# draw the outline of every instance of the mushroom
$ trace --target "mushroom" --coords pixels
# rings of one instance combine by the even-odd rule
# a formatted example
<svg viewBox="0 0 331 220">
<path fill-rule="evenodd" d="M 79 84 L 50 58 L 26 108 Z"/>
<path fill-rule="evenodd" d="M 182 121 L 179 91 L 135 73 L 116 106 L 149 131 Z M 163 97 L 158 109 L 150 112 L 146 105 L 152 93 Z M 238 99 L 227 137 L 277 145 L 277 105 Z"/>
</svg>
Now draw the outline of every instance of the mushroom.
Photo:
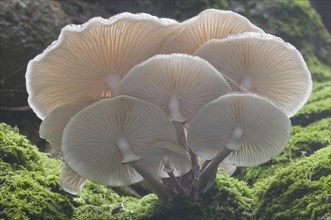
<svg viewBox="0 0 331 220">
<path fill-rule="evenodd" d="M 145 150 L 150 147 L 152 143 L 160 141 L 176 141 L 176 130 L 164 113 L 156 106 L 150 103 L 134 98 L 126 96 L 117 96 L 117 97 L 105 99 L 97 102 L 84 109 L 71 118 L 64 130 L 62 141 L 62 148 L 64 156 L 64 161 L 76 172 L 80 175 L 94 182 L 111 186 L 118 186 L 129 185 L 141 181 L 143 177 L 155 187 L 155 191 L 164 197 L 167 192 L 163 185 L 142 168 L 141 168 L 137 162 Z"/>
<path fill-rule="evenodd" d="M 101 99 L 96 99 L 90 98 L 88 99 L 80 100 L 80 101 L 59 107 L 52 111 L 41 123 L 39 133 L 40 133 L 40 137 L 45 139 L 49 142 L 51 147 L 52 147 L 58 151 L 62 152 L 61 145 L 62 138 L 64 129 L 67 124 L 72 117 L 77 113 L 83 109 Z"/>
<path fill-rule="evenodd" d="M 236 35 L 221 40 L 212 40 L 205 44 L 194 53 L 194 55 L 201 57 L 211 63 L 215 68 L 219 70 L 228 81 L 233 90 L 254 93 L 265 97 L 272 101 L 286 113 L 288 117 L 293 116 L 304 104 L 307 100 L 312 90 L 312 82 L 311 75 L 301 54 L 296 48 L 279 38 L 269 34 L 253 33 L 245 33 Z"/>
<path fill-rule="evenodd" d="M 139 98 L 150 102 L 160 107 L 169 117 L 171 121 L 175 121 L 183 123 L 191 121 L 193 117 L 200 108 L 207 103 L 212 100 L 231 91 L 230 87 L 226 81 L 218 71 L 214 67 L 204 60 L 198 57 L 182 54 L 172 54 L 168 55 L 157 55 L 135 66 L 129 72 L 123 79 L 115 91 L 115 95 L 127 95 Z"/>
<path fill-rule="evenodd" d="M 252 166 L 261 164 L 266 162 L 283 151 L 288 141 L 290 134 L 291 123 L 286 114 L 273 103 L 266 98 L 251 94 L 227 94 L 205 105 L 195 116 L 188 131 L 188 146 L 195 154 L 207 160 L 212 160 L 199 176 L 199 182 L 203 187 L 210 179 L 210 174 L 216 169 L 220 162 L 231 164 L 238 166 Z"/>
<path fill-rule="evenodd" d="M 64 162 L 62 162 L 60 170 L 60 184 L 63 189 L 68 192 L 75 195 L 79 193 L 82 189 L 85 183 L 86 178 L 85 178 L 78 174 L 73 170 Z"/>
<path fill-rule="evenodd" d="M 108 19 L 104 19 L 99 17 L 93 18 L 82 25 L 68 25 L 62 29 L 59 39 L 51 44 L 43 53 L 37 56 L 29 62 L 26 74 L 26 85 L 29 96 L 28 100 L 29 104 L 39 118 L 43 119 L 53 110 L 60 106 L 71 103 L 86 97 L 96 97 L 111 96 L 120 79 L 135 65 L 152 56 L 159 53 L 166 39 L 174 34 L 181 28 L 182 25 L 171 19 L 162 19 L 146 14 L 140 14 L 122 13 Z"/>
<path fill-rule="evenodd" d="M 234 12 L 214 9 L 208 9 L 203 11 L 198 15 L 194 17 L 183 22 L 183 29 L 179 32 L 177 36 L 167 42 L 163 50 L 164 53 L 181 53 L 192 54 L 201 46 L 205 43 L 212 39 L 220 39 L 224 38 L 229 35 L 246 32 L 254 32 L 265 33 L 261 29 L 254 25 L 246 18 Z"/>
<path fill-rule="evenodd" d="M 90 105 L 99 100 L 100 99 L 86 99 L 75 103 L 59 107 L 52 111 L 45 119 L 40 126 L 40 137 L 46 139 L 50 144 L 52 148 L 53 148 L 62 154 L 61 143 L 64 129 L 71 118 L 78 112 Z M 68 192 L 72 194 L 78 194 L 81 190 L 85 182 L 86 178 L 81 176 L 73 170 L 64 162 L 62 162 L 60 172 L 60 184 L 63 189 Z"/>
<path fill-rule="evenodd" d="M 123 79 L 115 91 L 115 94 L 127 95 L 143 99 L 159 106 L 169 117 L 176 127 L 178 140 L 178 144 L 186 148 L 186 139 L 183 124 L 185 123 L 189 124 L 192 118 L 201 107 L 210 101 L 218 97 L 231 91 L 230 87 L 220 73 L 210 64 L 201 58 L 183 54 L 172 54 L 168 55 L 157 55 L 135 66 Z M 190 152 L 194 174 L 198 169 L 198 164 L 195 155 Z"/>
<path fill-rule="evenodd" d="M 153 143 L 150 148 L 146 149 L 143 154 L 139 162 L 139 165 L 153 175 L 159 178 L 170 178 L 174 185 L 175 185 L 176 189 L 180 194 L 185 195 L 185 191 L 179 182 L 176 177 L 182 176 L 187 173 L 191 170 L 191 162 L 189 156 L 185 150 L 177 145 L 176 143 L 172 142 L 166 142 L 165 141 L 161 142 Z"/>
</svg>

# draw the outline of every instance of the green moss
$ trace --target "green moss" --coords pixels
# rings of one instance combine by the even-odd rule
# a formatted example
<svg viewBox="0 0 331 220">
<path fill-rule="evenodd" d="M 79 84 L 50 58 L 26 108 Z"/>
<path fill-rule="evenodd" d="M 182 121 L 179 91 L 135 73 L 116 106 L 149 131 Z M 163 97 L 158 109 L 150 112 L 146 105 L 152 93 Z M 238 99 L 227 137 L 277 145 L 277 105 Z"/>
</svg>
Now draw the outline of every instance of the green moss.
<svg viewBox="0 0 331 220">
<path fill-rule="evenodd" d="M 306 60 L 308 67 L 308 68 L 312 75 L 313 80 L 316 82 L 330 82 L 331 80 L 331 70 L 330 65 L 323 64 L 315 57 L 310 57 L 310 58 Z M 330 49 L 331 51 L 331 48 Z"/>
<path fill-rule="evenodd" d="M 255 196 L 257 207 L 255 214 L 257 219 L 290 219 L 294 220 L 298 219 L 321 219 L 331 215 L 331 194 L 330 190 L 331 180 L 331 146 L 320 150 L 311 156 L 292 164 L 276 174 L 256 184 L 255 189 Z"/>
<path fill-rule="evenodd" d="M 246 219 L 250 217 L 254 209 L 252 194 L 252 190 L 248 188 L 246 184 L 228 176 L 219 176 L 217 179 L 216 185 L 207 193 L 203 196 L 202 201 L 197 202 L 186 198 L 167 203 L 162 205 L 155 195 L 151 194 L 139 199 L 128 197 L 118 197 L 117 200 L 113 200 L 111 204 L 106 202 L 98 205 L 87 204 L 80 206 L 75 210 L 74 219 L 111 219 L 116 220 L 131 219 L 142 220 L 165 219 L 183 220 L 226 219 Z"/>
<path fill-rule="evenodd" d="M 27 169 L 34 169 L 39 167 L 43 164 L 40 164 L 41 160 L 41 157 L 37 149 L 32 147 L 29 142 L 24 136 L 18 135 L 18 129 L 12 129 L 4 124 L 0 124 L 0 155 L 1 161 L 7 163 L 14 168 L 18 168 L 23 167 Z"/>
<path fill-rule="evenodd" d="M 111 219 L 138 219 L 151 220 L 155 219 L 192 220 L 226 219 L 248 219 L 255 208 L 252 202 L 252 191 L 248 188 L 246 184 L 228 176 L 219 176 L 214 187 L 203 196 L 202 200 L 198 202 L 187 199 L 178 200 L 162 206 L 154 195 L 149 195 L 139 200 L 135 199 L 129 200 L 123 203 L 124 207 L 121 212 L 113 215 Z"/>
<path fill-rule="evenodd" d="M 3 219 L 64 219 L 71 219 L 77 216 L 95 216 L 97 220 L 106 215 L 112 210 L 112 202 L 116 201 L 120 197 L 109 188 L 88 182 L 81 193 L 76 196 L 71 195 L 63 191 L 59 184 L 59 179 L 60 161 L 54 159 L 48 158 L 46 154 L 39 152 L 37 148 L 29 143 L 24 136 L 18 134 L 18 130 L 2 123 L 0 125 L 0 175 L 0 218 Z M 92 218 L 83 218 L 87 220 Z"/>
<path fill-rule="evenodd" d="M 116 206 L 116 204 L 121 202 L 121 200 L 125 200 L 125 197 L 121 197 L 115 193 L 109 188 L 96 184 L 88 182 L 84 187 L 83 191 L 78 195 L 74 197 L 73 201 L 75 208 L 74 212 L 73 219 L 81 220 L 90 219 L 110 219 L 112 211 Z"/>
<path fill-rule="evenodd" d="M 70 202 L 70 198 L 58 192 L 62 191 L 59 186 L 58 181 L 59 161 L 49 159 L 45 154 L 39 153 L 37 149 L 28 142 L 23 136 L 19 135 L 17 129 L 13 129 L 4 124 L 0 124 L 0 195 L 0 217 L 6 219 L 69 219 L 73 213 L 73 208 Z"/>
<path fill-rule="evenodd" d="M 217 178 L 216 185 L 204 195 L 202 201 L 197 202 L 186 199 L 175 201 L 168 204 L 162 205 L 155 195 L 148 195 L 140 199 L 130 197 L 120 196 L 111 189 L 106 187 L 89 182 L 86 183 L 83 190 L 79 195 L 73 196 L 63 191 L 59 185 L 59 175 L 60 161 L 54 159 L 48 158 L 46 154 L 38 152 L 38 150 L 28 142 L 24 136 L 18 134 L 18 130 L 4 124 L 0 124 L 0 137 L 1 151 L 0 170 L 1 174 L 0 179 L 0 218 L 7 219 L 108 219 L 202 219 L 245 219 L 249 218 L 254 209 L 252 202 L 252 191 L 248 188 L 246 184 L 228 176 L 221 176 Z"/>
<path fill-rule="evenodd" d="M 313 92 L 308 101 L 305 105 L 295 116 L 291 118 L 292 125 L 298 125 L 305 126 L 309 124 L 314 122 L 314 121 L 329 117 L 331 116 L 331 81 L 326 81 L 328 82 L 320 83 L 314 83 L 314 87 Z"/>
</svg>

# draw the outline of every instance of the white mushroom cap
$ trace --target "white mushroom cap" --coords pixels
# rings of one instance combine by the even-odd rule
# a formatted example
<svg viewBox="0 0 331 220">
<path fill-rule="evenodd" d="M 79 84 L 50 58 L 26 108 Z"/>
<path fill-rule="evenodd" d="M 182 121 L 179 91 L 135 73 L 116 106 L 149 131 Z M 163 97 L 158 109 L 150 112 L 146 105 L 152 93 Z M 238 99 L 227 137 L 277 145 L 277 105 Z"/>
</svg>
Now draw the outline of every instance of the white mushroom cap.
<svg viewBox="0 0 331 220">
<path fill-rule="evenodd" d="M 86 179 L 78 174 L 73 170 L 64 162 L 62 162 L 60 172 L 60 184 L 63 189 L 67 192 L 75 195 L 79 193 L 82 189 L 85 183 Z"/>
<path fill-rule="evenodd" d="M 157 55 L 134 67 L 123 79 L 114 94 L 122 94 L 137 97 L 155 104 L 165 111 L 172 121 L 177 121 L 181 122 L 190 121 L 198 110 L 204 105 L 210 101 L 226 93 L 231 92 L 231 88 L 223 77 L 214 67 L 204 60 L 198 57 L 182 54 L 172 54 L 168 55 Z"/>
<path fill-rule="evenodd" d="M 211 40 L 196 51 L 195 55 L 199 56 L 207 60 L 217 69 L 221 72 L 235 91 L 243 90 L 258 94 L 271 100 L 291 117 L 302 107 L 307 100 L 312 90 L 312 82 L 311 75 L 301 54 L 296 48 L 277 37 L 269 34 L 249 33 L 245 33 L 226 38 L 222 40 Z"/>
<path fill-rule="evenodd" d="M 160 52 L 163 45 L 167 38 L 172 35 L 180 29 L 181 25 L 175 21 L 170 19 L 162 19 L 146 14 L 138 14 L 122 13 L 109 19 L 105 19 L 98 17 L 92 19 L 82 25 L 69 25 L 63 28 L 58 40 L 54 42 L 42 53 L 29 62 L 27 69 L 26 78 L 27 91 L 29 95 L 28 102 L 39 118 L 44 119 L 51 111 L 60 106 L 77 101 L 82 98 L 93 97 L 110 96 L 120 80 L 133 66 Z"/>
<path fill-rule="evenodd" d="M 229 164 L 221 163 L 220 163 L 218 167 L 218 171 L 222 173 L 222 174 L 226 174 L 230 176 L 232 176 L 236 170 L 237 168 L 237 166 Z"/>
<path fill-rule="evenodd" d="M 41 123 L 39 133 L 40 133 L 40 137 L 46 139 L 50 144 L 53 148 L 61 152 L 62 152 L 61 147 L 61 143 L 62 139 L 63 131 L 65 127 L 71 118 L 77 113 L 88 106 L 101 99 L 95 99 L 89 98 L 91 99 L 86 99 L 70 104 L 59 107 L 52 111 Z"/>
<path fill-rule="evenodd" d="M 133 161 L 138 160 L 145 149 L 151 146 L 151 144 L 157 141 L 176 141 L 176 132 L 175 128 L 163 112 L 156 106 L 144 101 L 135 98 L 124 96 L 117 96 L 119 97 L 105 99 L 93 104 L 79 112 L 70 120 L 63 133 L 62 146 L 64 157 L 64 161 L 74 170 L 79 174 L 94 182 L 106 185 L 115 186 L 129 185 L 141 181 L 142 177 L 127 163 Z"/>
<path fill-rule="evenodd" d="M 181 176 L 187 173 L 191 170 L 191 164 L 188 153 L 184 149 L 173 142 L 158 142 L 152 144 L 151 147 L 145 150 L 139 162 L 140 166 L 145 169 L 153 175 L 162 178 L 169 178 L 168 173 L 172 171 L 175 176 Z"/>
<path fill-rule="evenodd" d="M 181 53 L 192 54 L 201 46 L 205 43 L 212 39 L 220 39 L 224 38 L 229 35 L 246 32 L 255 32 L 264 33 L 264 31 L 259 28 L 251 23 L 248 19 L 234 12 L 230 11 L 219 10 L 213 9 L 208 9 L 203 11 L 198 15 L 194 17 L 183 22 L 183 29 L 179 33 L 174 39 L 168 41 L 163 50 L 164 53 Z"/>
<path fill-rule="evenodd" d="M 248 94 L 228 94 L 217 99 L 205 105 L 195 116 L 188 131 L 188 145 L 193 152 L 204 159 L 210 160 L 214 158 L 216 154 L 226 147 L 232 151 L 230 154 L 223 162 L 228 164 L 232 164 L 238 166 L 249 166 L 258 165 L 266 162 L 275 156 L 281 153 L 285 148 L 290 135 L 291 125 L 290 121 L 284 112 L 271 102 L 265 98 L 256 95 Z"/>
</svg>

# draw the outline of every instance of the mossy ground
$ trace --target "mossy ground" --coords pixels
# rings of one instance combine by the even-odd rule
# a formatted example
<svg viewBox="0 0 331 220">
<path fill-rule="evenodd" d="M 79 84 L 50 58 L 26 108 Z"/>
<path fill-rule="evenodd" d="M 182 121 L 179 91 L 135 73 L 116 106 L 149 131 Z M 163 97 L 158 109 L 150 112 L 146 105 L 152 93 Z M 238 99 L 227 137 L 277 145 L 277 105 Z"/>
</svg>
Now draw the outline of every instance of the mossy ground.
<svg viewBox="0 0 331 220">
<path fill-rule="evenodd" d="M 302 52 L 314 79 L 314 87 L 312 95 L 306 105 L 291 120 L 293 125 L 291 138 L 285 151 L 281 154 L 262 166 L 249 168 L 240 168 L 235 177 L 219 176 L 215 185 L 203 198 L 199 203 L 188 200 L 181 200 L 161 205 L 154 195 L 148 195 L 140 199 L 119 195 L 109 188 L 88 182 L 81 193 L 75 197 L 63 191 L 59 185 L 59 171 L 60 161 L 50 158 L 46 154 L 41 153 L 22 136 L 18 134 L 18 130 L 0 123 L 0 219 L 179 219 L 292 219 L 321 219 L 331 219 L 331 197 L 330 193 L 331 175 L 331 99 L 330 45 L 331 39 L 316 13 L 311 7 L 308 0 L 286 0 L 264 1 L 253 0 L 249 1 L 239 1 L 244 7 L 242 13 L 253 22 L 269 33 L 274 34 L 293 44 Z M 174 10 L 174 6 L 169 6 L 169 1 L 161 1 L 140 0 L 141 4 L 149 5 L 152 10 L 159 10 L 162 16 L 173 17 L 180 20 L 193 15 L 207 7 L 226 9 L 231 6 L 229 0 L 187 0 L 178 2 Z M 162 10 L 165 6 L 168 10 Z"/>
<path fill-rule="evenodd" d="M 50 159 L 44 154 L 39 152 L 37 148 L 31 145 L 23 136 L 19 135 L 17 129 L 12 129 L 4 124 L 0 124 L 0 184 L 0 217 L 4 219 L 67 219 L 73 212 L 73 208 L 68 197 L 58 192 L 63 192 L 60 188 L 58 183 L 59 167 L 59 161 Z M 64 211 L 59 212 L 60 209 Z"/>
<path fill-rule="evenodd" d="M 155 195 L 150 194 L 140 199 L 119 195 L 109 188 L 88 182 L 81 193 L 75 196 L 64 192 L 59 185 L 59 173 L 60 161 L 50 158 L 28 142 L 25 137 L 19 134 L 18 130 L 4 124 L 0 124 L 0 166 L 1 170 L 0 181 L 0 219 L 128 219 L 173 219 L 177 220 L 186 219 L 194 220 L 223 219 L 325 219 L 330 215 L 331 205 L 331 193 L 329 187 L 331 183 L 331 144 L 330 137 L 322 134 L 316 138 L 320 141 L 316 150 L 311 150 L 311 144 L 315 143 L 313 138 L 320 131 L 325 132 L 330 125 L 330 117 L 308 126 L 309 132 L 304 133 L 298 125 L 298 131 L 294 131 L 294 138 L 289 147 L 294 149 L 289 153 L 285 153 L 276 158 L 274 164 L 263 168 L 257 167 L 253 171 L 245 174 L 255 182 L 254 187 L 248 187 L 246 182 L 227 176 L 218 176 L 216 183 L 211 190 L 204 194 L 201 201 L 193 201 L 186 199 L 177 200 L 167 204 L 161 204 Z M 306 142 L 305 147 L 306 153 L 301 152 L 296 145 L 300 141 Z"/>
<path fill-rule="evenodd" d="M 255 211 L 255 217 L 258 219 L 289 219 L 293 220 L 312 219 L 331 219 L 331 145 L 320 150 L 319 150 L 311 156 L 292 163 L 285 167 L 274 175 L 257 183 L 254 188 L 257 207 Z"/>
<path fill-rule="evenodd" d="M 30 144 L 26 138 L 19 134 L 18 130 L 2 123 L 0 126 L 0 175 L 0 219 L 7 219 L 92 219 L 180 219 L 198 220 L 211 218 L 216 219 L 220 217 L 228 219 L 245 219 L 249 218 L 254 209 L 252 194 L 252 190 L 243 182 L 227 176 L 220 176 L 217 180 L 216 185 L 206 194 L 201 202 L 196 202 L 186 199 L 180 200 L 167 204 L 161 204 L 155 195 L 148 195 L 140 199 L 116 194 L 112 189 L 89 182 L 85 185 L 83 191 L 77 196 L 71 195 L 63 191 L 59 184 L 59 177 L 60 161 L 55 159 L 50 158 L 44 153 L 40 153 L 36 147 Z"/>
</svg>

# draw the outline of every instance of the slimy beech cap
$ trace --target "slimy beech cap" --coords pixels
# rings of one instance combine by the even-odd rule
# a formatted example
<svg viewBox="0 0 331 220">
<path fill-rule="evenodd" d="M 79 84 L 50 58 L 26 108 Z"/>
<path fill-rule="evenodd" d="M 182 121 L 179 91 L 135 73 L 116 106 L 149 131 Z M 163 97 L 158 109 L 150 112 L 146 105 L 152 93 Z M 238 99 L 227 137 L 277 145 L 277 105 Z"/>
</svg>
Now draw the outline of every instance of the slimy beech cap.
<svg viewBox="0 0 331 220">
<path fill-rule="evenodd" d="M 111 186 L 116 186 L 129 185 L 141 181 L 142 177 L 129 165 L 130 162 L 137 161 L 141 156 L 146 148 L 150 148 L 152 143 L 162 140 L 176 141 L 176 132 L 175 128 L 168 119 L 166 115 L 156 106 L 138 99 L 126 96 L 118 96 L 99 101 L 82 110 L 71 119 L 65 128 L 62 141 L 62 148 L 64 156 L 64 161 L 76 172 L 82 176 L 94 182 Z"/>
<path fill-rule="evenodd" d="M 258 165 L 266 162 L 284 150 L 290 136 L 291 124 L 285 113 L 270 101 L 265 98 L 256 95 L 248 94 L 227 94 L 205 105 L 195 116 L 188 131 L 188 145 L 193 152 L 204 159 L 211 160 L 222 150 L 226 148 L 232 151 L 230 154 L 223 162 L 228 164 L 232 164 L 238 166 L 249 166 Z"/>
<path fill-rule="evenodd" d="M 241 33 L 246 32 L 253 32 L 264 33 L 264 31 L 250 22 L 247 18 L 237 13 L 230 11 L 211 9 L 206 9 L 198 15 L 183 22 L 183 27 L 181 31 L 170 41 L 168 41 L 163 50 L 163 53 L 179 53 L 192 54 L 201 46 L 205 43 L 212 39 L 223 39 L 229 35 Z"/>
<path fill-rule="evenodd" d="M 273 102 L 284 111 L 290 117 L 294 115 L 306 102 L 312 91 L 312 82 L 311 75 L 301 54 L 295 47 L 279 38 L 270 34 L 252 33 L 244 33 L 242 34 L 234 35 L 221 40 L 211 40 L 196 51 L 194 55 L 199 56 L 211 63 L 228 81 L 234 91 L 248 92 L 265 97 Z"/>
<path fill-rule="evenodd" d="M 170 19 L 162 19 L 146 14 L 140 14 L 122 13 L 107 19 L 97 17 L 91 19 L 83 25 L 68 25 L 62 29 L 61 33 L 57 41 L 53 42 L 42 54 L 40 54 L 30 61 L 27 68 L 26 81 L 27 90 L 29 95 L 28 100 L 29 104 L 39 118 L 44 119 L 52 110 L 63 105 L 71 103 L 83 98 L 92 97 L 96 97 L 111 96 L 113 92 L 122 77 L 135 65 L 154 55 L 159 53 L 166 39 L 180 29 L 181 25 L 175 21 Z"/>
<path fill-rule="evenodd" d="M 171 54 L 167 55 L 157 55 L 136 66 L 125 76 L 115 92 L 115 94 L 127 95 L 139 98 L 150 102 L 160 107 L 169 117 L 171 121 L 186 122 L 190 122 L 198 110 L 204 105 L 210 101 L 232 91 L 229 85 L 220 73 L 211 65 L 203 59 L 189 55 L 183 54 Z"/>
</svg>

